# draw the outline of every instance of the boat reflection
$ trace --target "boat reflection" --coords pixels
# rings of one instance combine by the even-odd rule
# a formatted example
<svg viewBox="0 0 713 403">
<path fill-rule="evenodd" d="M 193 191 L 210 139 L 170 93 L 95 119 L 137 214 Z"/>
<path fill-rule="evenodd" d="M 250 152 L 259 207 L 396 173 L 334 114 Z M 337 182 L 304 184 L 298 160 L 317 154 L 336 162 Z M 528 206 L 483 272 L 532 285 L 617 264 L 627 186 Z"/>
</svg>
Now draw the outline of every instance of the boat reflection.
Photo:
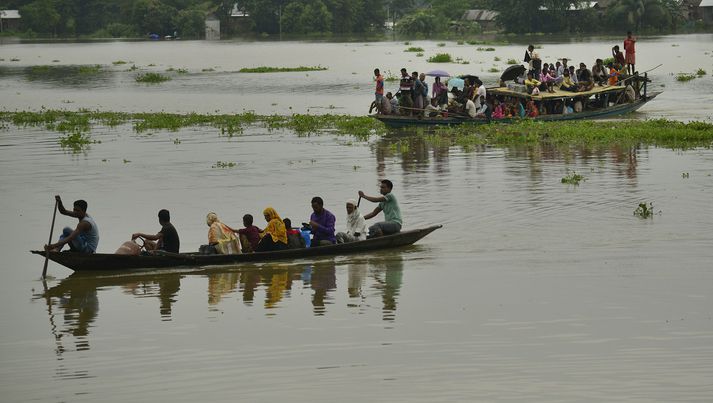
<svg viewBox="0 0 713 403">
<path fill-rule="evenodd" d="M 313 316 L 325 316 L 329 310 L 348 309 L 357 309 L 361 315 L 378 308 L 383 321 L 393 321 L 403 277 L 403 256 L 373 256 L 338 260 L 333 258 L 308 263 L 243 265 L 239 268 L 215 269 L 162 273 L 122 274 L 118 273 L 94 275 L 83 273 L 74 273 L 49 289 L 45 284 L 44 292 L 35 295 L 34 299 L 46 302 L 52 335 L 56 338 L 58 358 L 68 349 L 63 342 L 70 338 L 74 344 L 74 351 L 88 350 L 90 329 L 97 323 L 102 298 L 115 300 L 117 289 L 123 295 L 138 299 L 156 300 L 160 321 L 171 321 L 180 292 L 186 289 L 182 304 L 205 304 L 205 302 L 185 301 L 194 297 L 195 284 L 205 278 L 207 285 L 207 312 L 235 309 L 227 304 L 233 300 L 241 301 L 243 306 L 250 308 L 258 305 L 254 302 L 262 298 L 266 315 L 273 316 L 282 306 L 304 304 L 303 298 L 292 298 L 293 289 L 308 291 Z M 342 293 L 338 290 L 343 278 Z M 148 304 L 142 302 L 141 309 Z"/>
</svg>

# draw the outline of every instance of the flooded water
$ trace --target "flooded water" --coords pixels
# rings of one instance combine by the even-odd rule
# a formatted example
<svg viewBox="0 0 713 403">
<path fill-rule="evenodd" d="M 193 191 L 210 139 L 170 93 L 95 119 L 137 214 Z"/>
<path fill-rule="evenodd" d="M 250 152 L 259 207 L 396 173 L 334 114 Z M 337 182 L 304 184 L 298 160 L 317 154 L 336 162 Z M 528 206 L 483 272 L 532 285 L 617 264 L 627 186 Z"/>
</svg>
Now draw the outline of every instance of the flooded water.
<svg viewBox="0 0 713 403">
<path fill-rule="evenodd" d="M 77 154 L 62 150 L 55 131 L 6 125 L 0 129 L 0 224 L 2 228 L 0 374 L 1 401 L 272 401 L 279 399 L 322 402 L 345 401 L 429 402 L 478 401 L 621 401 L 630 402 L 709 401 L 713 393 L 713 274 L 710 263 L 713 258 L 713 150 L 669 150 L 642 145 L 636 148 L 460 147 L 435 144 L 404 132 L 364 141 L 327 134 L 306 137 L 254 127 L 235 137 L 221 136 L 217 128 L 197 128 L 136 134 L 129 125 L 93 128 L 91 149 Z M 259 113 L 284 112 L 286 107 L 359 114 L 368 99 L 351 100 L 357 93 L 370 92 L 369 73 L 376 61 L 365 59 L 375 52 L 397 68 L 406 61 L 401 44 L 316 44 L 314 49 L 305 44 L 187 43 L 1 45 L 3 75 L 0 81 L 3 108 L 96 107 L 109 110 L 232 111 L 255 108 Z M 216 268 L 125 274 L 78 275 L 50 262 L 48 282 L 39 281 L 43 260 L 27 252 L 47 242 L 55 193 L 66 201 L 84 198 L 101 231 L 100 252 L 112 252 L 133 233 L 158 231 L 157 210 L 169 208 L 184 251 L 195 250 L 206 240 L 205 213 L 214 210 L 223 221 L 236 227 L 245 212 L 257 217 L 268 204 L 297 223 L 308 219 L 311 197 L 321 195 L 342 229 L 345 221 L 344 201 L 362 190 L 374 194 L 381 177 L 393 180 L 407 229 L 442 223 L 444 227 L 408 249 L 354 256 Z M 250 76 L 273 93 L 278 105 L 272 106 L 237 73 L 191 73 L 155 87 L 135 86 L 129 73 L 116 68 L 95 79 L 71 84 L 60 78 L 31 80 L 23 67 L 11 63 L 48 64 L 55 58 L 66 64 L 106 64 L 119 59 L 192 69 L 218 65 L 227 71 L 253 65 L 323 64 L 329 71 L 311 73 L 298 92 L 275 85 L 272 76 Z M 636 116 L 709 119 L 710 107 L 701 103 L 684 109 L 684 91 L 710 98 L 711 75 L 682 84 L 660 71 L 666 92 Z M 652 38 L 666 51 L 710 47 L 710 36 Z M 704 51 L 708 66 L 692 56 L 668 71 L 713 68 Z M 586 52 L 589 44 L 544 45 L 570 55 Z M 651 202 L 657 214 L 650 220 L 632 215 L 640 202 Z M 261 52 L 244 61 L 229 51 L 245 46 Z M 560 179 L 574 171 L 587 178 L 577 186 L 563 184 Z M 322 92 L 331 82 L 344 86 L 346 94 Z M 53 233 L 76 222 L 59 215 Z M 660 55 L 648 61 L 641 51 L 642 68 L 659 63 Z M 362 200 L 363 213 L 374 207 Z M 217 161 L 237 164 L 223 169 Z"/>
<path fill-rule="evenodd" d="M 496 85 L 500 73 L 489 72 L 490 68 L 505 69 L 509 58 L 521 62 L 527 44 L 493 45 L 494 51 L 485 51 L 490 45 L 459 45 L 453 41 L 381 42 L 355 43 L 162 41 L 158 42 L 18 43 L 0 43 L 0 91 L 3 99 L 0 105 L 5 110 L 35 110 L 41 107 L 68 109 L 86 108 L 114 111 L 164 111 L 213 113 L 217 111 L 230 113 L 253 110 L 260 114 L 323 113 L 366 114 L 373 95 L 372 71 L 377 67 L 387 74 L 398 75 L 402 66 L 413 72 L 443 69 L 454 75 L 473 74 L 480 76 L 487 85 Z M 650 89 L 664 92 L 656 101 L 644 107 L 638 117 L 690 120 L 710 119 L 713 100 L 713 34 L 641 37 L 637 44 L 637 68 L 641 73 L 663 64 L 649 73 L 653 81 Z M 543 61 L 552 63 L 563 57 L 575 62 L 584 62 L 591 68 L 595 58 L 611 57 L 611 47 L 624 39 L 595 38 L 565 43 L 551 43 L 543 36 L 539 51 Z M 241 68 L 258 66 L 292 67 L 303 66 L 322 66 L 329 70 L 298 73 L 273 73 L 255 74 L 237 73 Z M 155 71 L 170 76 L 173 80 L 156 85 L 139 84 L 135 80 L 136 74 Z M 428 63 L 426 59 L 438 53 L 447 53 L 469 64 Z M 677 73 L 695 73 L 699 68 L 706 71 L 705 77 L 684 83 L 675 80 Z M 79 72 L 78 66 L 101 65 L 100 72 Z M 410 46 L 424 48 L 423 56 L 403 51 Z M 398 81 L 385 84 L 387 91 L 397 91 Z"/>
</svg>

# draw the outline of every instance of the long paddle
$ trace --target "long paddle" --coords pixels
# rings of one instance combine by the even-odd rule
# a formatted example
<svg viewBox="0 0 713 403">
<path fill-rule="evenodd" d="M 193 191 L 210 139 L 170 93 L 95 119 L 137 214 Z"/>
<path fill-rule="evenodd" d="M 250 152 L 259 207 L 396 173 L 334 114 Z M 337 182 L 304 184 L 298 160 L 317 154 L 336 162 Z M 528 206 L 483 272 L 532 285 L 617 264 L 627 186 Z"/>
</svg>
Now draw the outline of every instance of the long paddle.
<svg viewBox="0 0 713 403">
<path fill-rule="evenodd" d="M 363 197 L 359 196 L 356 207 L 358 208 L 360 204 L 360 202 L 362 198 Z"/>
<path fill-rule="evenodd" d="M 50 245 L 52 240 L 53 232 L 58 205 L 58 201 L 56 199 L 53 214 L 52 222 L 49 236 L 48 245 Z M 49 255 L 49 249 L 46 249 L 46 257 L 43 268 L 42 275 L 43 280 L 46 276 L 47 269 L 48 265 Z"/>
</svg>

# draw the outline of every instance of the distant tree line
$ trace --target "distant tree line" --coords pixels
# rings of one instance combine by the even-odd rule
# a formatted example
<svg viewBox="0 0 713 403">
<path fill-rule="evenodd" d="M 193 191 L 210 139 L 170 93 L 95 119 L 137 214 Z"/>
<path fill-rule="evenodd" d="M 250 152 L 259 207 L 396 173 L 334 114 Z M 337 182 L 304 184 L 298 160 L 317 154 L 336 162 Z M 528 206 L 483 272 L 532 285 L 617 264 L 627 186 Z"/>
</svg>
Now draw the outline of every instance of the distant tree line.
<svg viewBox="0 0 713 403">
<path fill-rule="evenodd" d="M 555 0 L 237 0 L 116 0 L 0 0 L 0 9 L 20 9 L 24 29 L 30 34 L 53 36 L 139 37 L 149 34 L 171 35 L 175 32 L 183 38 L 197 38 L 204 34 L 206 15 L 213 14 L 221 20 L 221 28 L 225 34 L 248 33 L 273 35 L 279 33 L 303 35 L 382 33 L 386 24 L 392 22 L 398 32 L 405 35 L 431 36 L 453 31 L 461 33 L 479 33 L 481 27 L 475 22 L 461 21 L 462 14 L 469 9 L 490 9 L 500 12 L 497 21 L 506 32 L 519 33 L 550 32 L 584 32 L 631 29 L 636 31 L 648 29 L 668 30 L 676 28 L 683 20 L 679 0 L 615 0 L 604 10 L 585 8 L 586 1 Z M 239 10 L 249 15 L 236 23 L 230 16 L 236 4 Z M 573 12 L 571 6 L 579 6 L 580 10 Z"/>
</svg>

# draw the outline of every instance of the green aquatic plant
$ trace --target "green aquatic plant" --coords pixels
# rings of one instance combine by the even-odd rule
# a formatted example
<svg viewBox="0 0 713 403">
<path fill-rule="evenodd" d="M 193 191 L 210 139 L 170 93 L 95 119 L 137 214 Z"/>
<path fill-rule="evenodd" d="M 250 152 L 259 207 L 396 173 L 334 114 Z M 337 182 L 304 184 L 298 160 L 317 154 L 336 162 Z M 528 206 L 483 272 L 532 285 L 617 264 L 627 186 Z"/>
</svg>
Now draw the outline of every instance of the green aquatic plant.
<svg viewBox="0 0 713 403">
<path fill-rule="evenodd" d="M 653 204 L 652 203 L 646 204 L 646 202 L 638 203 L 638 207 L 634 210 L 633 214 L 638 217 L 644 219 L 653 218 L 654 214 Z"/>
<path fill-rule="evenodd" d="M 92 144 L 97 142 L 94 141 L 86 134 L 79 131 L 74 131 L 66 136 L 60 137 L 59 142 L 63 149 L 70 149 L 73 153 L 77 153 L 85 150 Z"/>
<path fill-rule="evenodd" d="M 101 71 L 102 67 L 103 66 L 96 64 L 98 65 L 85 65 L 79 66 L 78 71 L 79 74 L 84 74 L 88 75 L 97 74 Z"/>
<path fill-rule="evenodd" d="M 159 83 L 171 80 L 171 78 L 167 76 L 158 73 L 150 72 L 146 72 L 148 73 L 139 74 L 135 77 L 135 81 L 141 83 Z"/>
<path fill-rule="evenodd" d="M 200 71 L 205 72 L 213 72 L 216 70 L 213 68 L 204 68 Z"/>
<path fill-rule="evenodd" d="M 184 74 L 188 73 L 188 70 L 184 68 L 180 68 L 175 71 L 180 74 Z"/>
<path fill-rule="evenodd" d="M 697 78 L 697 76 L 693 74 L 685 73 L 678 73 L 676 77 L 676 80 L 680 82 L 685 82 L 690 81 L 696 78 Z"/>
<path fill-rule="evenodd" d="M 499 62 L 497 61 L 501 61 L 501 58 L 497 56 L 495 56 L 494 59 L 494 61 Z"/>
<path fill-rule="evenodd" d="M 499 68 L 495 67 L 491 67 L 488 71 L 488 72 L 495 73 L 499 72 L 500 70 Z"/>
<path fill-rule="evenodd" d="M 444 47 L 447 45 L 444 43 L 438 43 L 437 46 L 440 47 Z"/>
<path fill-rule="evenodd" d="M 699 68 L 696 73 L 696 75 L 701 76 L 705 76 L 707 74 L 706 70 L 705 70 L 701 68 Z"/>
<path fill-rule="evenodd" d="M 416 57 L 423 57 L 424 55 L 424 53 L 418 53 L 417 52 Z"/>
<path fill-rule="evenodd" d="M 120 65 L 127 64 L 127 62 L 123 60 L 116 60 L 118 61 L 113 61 L 112 64 L 115 65 Z"/>
<path fill-rule="evenodd" d="M 491 47 L 483 48 L 484 47 L 479 47 L 475 50 L 478 51 L 495 51 L 496 49 Z"/>
<path fill-rule="evenodd" d="M 511 58 L 507 60 L 507 64 L 510 65 L 514 65 L 521 64 L 515 59 L 513 59 Z"/>
<path fill-rule="evenodd" d="M 439 53 L 434 56 L 430 57 L 427 61 L 433 63 L 449 63 L 453 61 L 453 60 L 450 54 L 446 53 Z"/>
<path fill-rule="evenodd" d="M 212 168 L 224 168 L 222 169 L 228 168 L 232 168 L 237 166 L 237 163 L 233 162 L 231 162 L 217 161 L 216 164 L 212 165 Z"/>
<path fill-rule="evenodd" d="M 318 71 L 323 71 L 328 69 L 326 67 L 318 66 L 310 66 L 288 67 L 277 67 L 259 66 L 261 67 L 249 68 L 242 68 L 238 71 L 241 73 L 264 73 L 287 72 L 295 72 Z"/>
<path fill-rule="evenodd" d="M 586 179 L 584 176 L 580 175 L 573 171 L 561 179 L 561 183 L 575 185 L 579 185 L 580 181 L 585 181 Z"/>
<path fill-rule="evenodd" d="M 421 47 L 410 47 L 406 49 L 405 48 L 404 52 L 422 52 L 425 50 Z"/>
<path fill-rule="evenodd" d="M 686 179 L 690 178 L 690 174 L 687 172 L 683 172 L 682 174 L 682 178 Z"/>
</svg>

